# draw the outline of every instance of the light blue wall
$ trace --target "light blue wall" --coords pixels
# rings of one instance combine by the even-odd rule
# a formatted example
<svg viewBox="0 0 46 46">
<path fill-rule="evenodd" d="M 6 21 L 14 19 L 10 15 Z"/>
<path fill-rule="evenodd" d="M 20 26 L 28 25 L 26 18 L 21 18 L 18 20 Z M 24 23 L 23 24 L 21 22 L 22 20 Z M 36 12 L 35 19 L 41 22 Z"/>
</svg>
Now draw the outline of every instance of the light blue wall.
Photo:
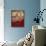
<svg viewBox="0 0 46 46">
<path fill-rule="evenodd" d="M 38 10 L 39 12 L 40 6 L 40 0 L 5 0 L 4 3 L 5 1 L 4 6 L 5 4 L 4 13 L 4 34 L 5 38 L 4 36 L 5 40 L 10 41 L 17 41 L 21 38 L 25 36 L 30 30 L 31 32 L 31 28 L 33 24 L 34 26 L 35 22 L 33 22 L 34 17 L 38 16 L 34 13 Z M 12 28 L 11 25 L 11 20 L 10 22 L 11 18 L 11 11 L 13 8 L 16 9 L 24 10 L 25 12 L 25 27 L 21 28 Z"/>
<path fill-rule="evenodd" d="M 45 26 L 46 28 L 46 11 L 44 11 L 42 17 L 43 17 L 43 21 L 44 22 L 40 21 L 40 25 Z M 41 10 L 46 9 L 46 0 L 41 0 L 40 3 L 40 10 L 43 11 Z"/>
</svg>

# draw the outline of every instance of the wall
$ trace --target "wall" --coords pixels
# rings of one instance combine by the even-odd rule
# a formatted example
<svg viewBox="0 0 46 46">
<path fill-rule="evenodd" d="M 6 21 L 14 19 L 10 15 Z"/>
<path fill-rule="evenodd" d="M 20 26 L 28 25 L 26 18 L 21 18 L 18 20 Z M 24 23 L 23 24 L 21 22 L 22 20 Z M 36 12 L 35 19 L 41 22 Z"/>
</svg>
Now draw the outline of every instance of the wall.
<svg viewBox="0 0 46 46">
<path fill-rule="evenodd" d="M 40 3 L 40 7 L 41 11 L 44 9 L 46 9 L 46 0 L 41 0 Z M 43 19 L 43 23 L 41 20 L 40 24 L 44 26 L 46 26 L 46 19 L 45 21 L 46 17 L 46 11 L 44 11 L 42 16 L 44 20 Z"/>
<path fill-rule="evenodd" d="M 4 7 L 5 5 L 4 10 L 4 39 L 8 41 L 17 41 L 21 38 L 25 36 L 30 30 L 31 32 L 32 26 L 33 25 L 37 23 L 33 22 L 34 17 L 38 16 L 34 13 L 40 10 L 40 0 L 5 0 L 4 3 Z M 11 20 L 10 22 L 11 18 L 11 10 L 14 9 L 21 9 L 19 10 L 23 9 L 25 12 L 25 27 L 21 28 L 12 28 L 11 25 Z"/>
<path fill-rule="evenodd" d="M 4 4 L 3 0 L 0 0 L 0 42 L 4 41 L 4 7 L 3 9 Z"/>
</svg>

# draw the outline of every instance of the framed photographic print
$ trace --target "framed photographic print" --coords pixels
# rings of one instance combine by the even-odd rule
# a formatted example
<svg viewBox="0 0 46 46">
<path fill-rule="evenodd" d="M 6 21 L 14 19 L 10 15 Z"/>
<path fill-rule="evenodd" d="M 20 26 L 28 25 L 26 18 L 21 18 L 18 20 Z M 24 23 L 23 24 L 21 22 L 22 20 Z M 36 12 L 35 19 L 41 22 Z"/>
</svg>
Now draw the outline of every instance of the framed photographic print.
<svg viewBox="0 0 46 46">
<path fill-rule="evenodd" d="M 24 27 L 24 14 L 25 16 L 24 10 L 11 10 L 11 27 Z"/>
</svg>

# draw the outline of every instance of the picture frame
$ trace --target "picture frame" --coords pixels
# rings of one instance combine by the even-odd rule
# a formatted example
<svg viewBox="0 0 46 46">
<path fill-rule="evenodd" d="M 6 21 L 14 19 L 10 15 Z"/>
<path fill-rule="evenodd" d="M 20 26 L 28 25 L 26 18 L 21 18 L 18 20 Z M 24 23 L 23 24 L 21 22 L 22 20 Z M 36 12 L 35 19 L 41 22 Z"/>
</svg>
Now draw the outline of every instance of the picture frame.
<svg viewBox="0 0 46 46">
<path fill-rule="evenodd" d="M 24 18 L 25 14 L 24 10 L 11 10 L 11 27 L 24 27 Z"/>
</svg>

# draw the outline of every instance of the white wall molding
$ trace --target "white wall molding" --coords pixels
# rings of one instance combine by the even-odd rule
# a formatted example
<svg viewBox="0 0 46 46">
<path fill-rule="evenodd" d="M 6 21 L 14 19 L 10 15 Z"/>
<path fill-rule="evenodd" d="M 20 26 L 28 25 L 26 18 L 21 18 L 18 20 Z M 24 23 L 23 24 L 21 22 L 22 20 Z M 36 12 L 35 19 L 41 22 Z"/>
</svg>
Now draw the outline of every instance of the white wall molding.
<svg viewBox="0 0 46 46">
<path fill-rule="evenodd" d="M 0 42 L 4 41 L 4 0 L 0 0 Z"/>
</svg>

